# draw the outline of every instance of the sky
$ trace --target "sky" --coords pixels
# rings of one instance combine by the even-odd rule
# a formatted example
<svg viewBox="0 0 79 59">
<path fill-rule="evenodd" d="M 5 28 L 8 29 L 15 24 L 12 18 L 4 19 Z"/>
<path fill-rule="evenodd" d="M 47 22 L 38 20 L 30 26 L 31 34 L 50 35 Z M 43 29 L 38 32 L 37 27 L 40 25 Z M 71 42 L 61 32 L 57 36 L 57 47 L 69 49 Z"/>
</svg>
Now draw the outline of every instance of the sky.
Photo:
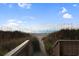
<svg viewBox="0 0 79 59">
<path fill-rule="evenodd" d="M 72 28 L 78 29 L 79 27 L 79 4 L 77 3 L 0 3 L 0 30 L 4 30 L 5 31 L 9 30 L 12 31 L 17 30 L 25 32 L 48 32 L 62 29 L 69 28 L 71 29 Z"/>
</svg>

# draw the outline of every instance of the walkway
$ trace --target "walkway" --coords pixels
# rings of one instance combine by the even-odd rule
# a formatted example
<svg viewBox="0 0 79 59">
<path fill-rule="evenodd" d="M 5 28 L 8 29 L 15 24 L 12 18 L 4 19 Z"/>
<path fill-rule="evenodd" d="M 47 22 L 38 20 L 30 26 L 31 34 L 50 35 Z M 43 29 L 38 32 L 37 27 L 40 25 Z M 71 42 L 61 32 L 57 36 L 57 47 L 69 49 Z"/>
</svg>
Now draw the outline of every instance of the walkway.
<svg viewBox="0 0 79 59">
<path fill-rule="evenodd" d="M 44 44 L 42 38 L 45 36 L 41 35 L 32 35 L 36 37 L 37 37 L 38 40 L 40 45 L 40 50 L 42 51 L 34 52 L 33 56 L 46 56 L 47 55 Z"/>
</svg>

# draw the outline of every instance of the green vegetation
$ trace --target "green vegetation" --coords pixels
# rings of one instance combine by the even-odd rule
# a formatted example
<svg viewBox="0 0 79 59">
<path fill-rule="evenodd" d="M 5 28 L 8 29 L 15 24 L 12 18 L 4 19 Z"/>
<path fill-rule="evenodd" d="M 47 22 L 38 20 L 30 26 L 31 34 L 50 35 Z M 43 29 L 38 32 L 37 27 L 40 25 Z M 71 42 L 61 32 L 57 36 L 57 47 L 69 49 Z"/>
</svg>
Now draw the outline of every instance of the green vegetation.
<svg viewBox="0 0 79 59">
<path fill-rule="evenodd" d="M 21 32 L 19 31 L 13 31 L 15 32 L 7 31 L 0 31 L 0 54 L 1 56 L 5 54 L 13 49 L 20 44 L 26 40 L 31 38 L 32 36 L 30 34 Z"/>
<path fill-rule="evenodd" d="M 37 52 L 40 51 L 40 47 L 39 42 L 36 37 L 33 37 L 31 41 L 32 46 L 33 48 L 33 52 Z"/>
<path fill-rule="evenodd" d="M 5 54 L 16 47 L 17 46 L 23 42 L 28 39 L 30 39 L 34 52 L 37 51 L 39 51 L 40 47 L 39 49 L 39 43 L 36 37 L 35 37 L 28 33 L 24 33 L 19 31 L 10 32 L 12 31 L 0 31 L 0 54 L 1 56 Z M 42 39 L 44 42 L 46 50 L 48 54 L 48 55 L 52 55 L 53 51 L 52 52 L 53 48 L 52 45 L 53 47 L 53 45 L 56 41 L 61 39 L 62 40 L 79 40 L 79 29 L 75 30 L 76 29 L 62 29 L 62 30 L 55 32 L 51 33 Z"/>
<path fill-rule="evenodd" d="M 51 33 L 48 35 L 46 35 L 48 36 L 43 38 L 43 39 L 47 53 L 49 54 L 47 55 L 52 55 L 53 51 L 52 50 L 53 46 L 52 48 L 53 45 L 56 41 L 61 39 L 62 40 L 79 40 L 79 29 L 62 29 L 62 30 L 55 32 Z"/>
</svg>

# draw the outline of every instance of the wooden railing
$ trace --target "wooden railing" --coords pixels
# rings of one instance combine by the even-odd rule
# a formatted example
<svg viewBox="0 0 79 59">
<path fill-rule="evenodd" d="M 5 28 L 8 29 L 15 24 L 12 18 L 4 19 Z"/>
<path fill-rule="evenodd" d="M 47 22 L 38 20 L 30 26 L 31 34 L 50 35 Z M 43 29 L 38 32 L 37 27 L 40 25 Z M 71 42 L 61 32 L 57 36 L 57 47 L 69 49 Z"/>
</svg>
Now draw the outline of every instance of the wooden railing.
<svg viewBox="0 0 79 59">
<path fill-rule="evenodd" d="M 27 40 L 21 44 L 6 54 L 4 55 L 7 56 L 21 56 L 30 55 L 29 52 L 30 43 L 29 45 L 30 41 L 31 40 Z"/>
<path fill-rule="evenodd" d="M 6 54 L 3 56 L 33 56 L 31 55 L 35 54 L 33 46 L 31 40 L 27 40 L 25 41 L 21 44 Z M 38 37 L 38 39 L 40 50 L 39 52 L 44 56 L 46 56 L 47 55 L 46 50 L 45 50 L 43 41 L 41 40 L 42 38 L 38 36 L 37 39 Z M 24 39 L 25 39 L 25 38 L 24 37 Z"/>
<path fill-rule="evenodd" d="M 63 40 L 59 39 L 61 40 L 57 40 L 53 45 L 54 48 L 57 44 L 57 43 L 62 41 L 65 42 L 66 41 L 67 42 L 72 41 L 70 42 L 78 41 L 79 41 L 79 40 Z"/>
</svg>

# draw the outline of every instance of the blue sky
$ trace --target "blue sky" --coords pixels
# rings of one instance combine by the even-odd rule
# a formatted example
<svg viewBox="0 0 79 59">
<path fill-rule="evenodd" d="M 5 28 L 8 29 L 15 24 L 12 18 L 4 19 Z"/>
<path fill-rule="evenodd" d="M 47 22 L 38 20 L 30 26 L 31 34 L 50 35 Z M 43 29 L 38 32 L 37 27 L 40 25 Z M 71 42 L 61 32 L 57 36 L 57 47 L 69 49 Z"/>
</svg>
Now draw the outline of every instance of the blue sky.
<svg viewBox="0 0 79 59">
<path fill-rule="evenodd" d="M 26 3 L 6 3 L 2 4 L 1 2 L 0 7 L 0 29 L 3 30 L 19 30 L 27 32 L 38 32 L 42 31 L 42 32 L 46 30 L 46 31 L 50 30 L 48 31 L 53 30 L 58 30 L 64 28 L 73 28 L 71 27 L 75 28 L 78 28 L 79 22 L 79 4 L 77 3 L 61 3 L 63 4 L 59 3 L 31 3 L 33 4 L 29 3 L 24 4 Z"/>
</svg>

